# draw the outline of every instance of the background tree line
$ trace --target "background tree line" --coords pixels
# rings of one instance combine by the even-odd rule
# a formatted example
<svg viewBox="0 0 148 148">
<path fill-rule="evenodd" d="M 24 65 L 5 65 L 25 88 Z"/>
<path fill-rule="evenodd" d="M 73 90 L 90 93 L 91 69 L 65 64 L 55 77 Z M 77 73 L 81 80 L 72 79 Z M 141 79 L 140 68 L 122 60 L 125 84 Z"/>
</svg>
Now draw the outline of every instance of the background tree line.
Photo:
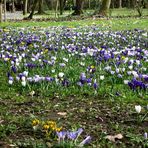
<svg viewBox="0 0 148 148">
<path fill-rule="evenodd" d="M 79 15 L 83 14 L 83 9 L 91 9 L 95 10 L 93 14 L 98 15 L 96 14 L 103 16 L 107 16 L 107 15 L 109 8 L 120 8 L 124 7 L 129 8 L 136 8 L 138 11 L 139 15 L 142 15 L 141 9 L 144 8 L 148 8 L 148 0 L 0 0 L 0 19 L 2 22 L 2 13 L 8 11 L 12 12 L 19 11 L 23 11 L 24 16 L 25 15 L 28 13 L 30 13 L 31 14 L 27 17 L 31 20 L 36 10 L 38 14 L 45 14 L 45 11 L 48 10 L 53 10 L 58 11 L 59 9 L 59 14 L 62 15 L 64 10 L 73 10 L 72 16 L 73 15 Z"/>
</svg>

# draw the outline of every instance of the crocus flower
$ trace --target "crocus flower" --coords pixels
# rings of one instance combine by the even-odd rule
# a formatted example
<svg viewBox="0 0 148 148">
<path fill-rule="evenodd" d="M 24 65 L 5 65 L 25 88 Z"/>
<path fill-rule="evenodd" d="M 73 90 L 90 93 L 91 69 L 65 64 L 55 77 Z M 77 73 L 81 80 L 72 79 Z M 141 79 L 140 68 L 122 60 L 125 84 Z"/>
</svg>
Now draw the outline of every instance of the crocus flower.
<svg viewBox="0 0 148 148">
<path fill-rule="evenodd" d="M 21 83 L 23 87 L 24 86 L 25 88 L 26 84 L 26 81 L 22 81 Z"/>
<path fill-rule="evenodd" d="M 21 79 L 22 81 L 26 81 L 26 77 L 24 76 L 22 76 Z"/>
<path fill-rule="evenodd" d="M 124 80 L 124 84 L 128 84 L 129 82 L 129 80 Z"/>
<path fill-rule="evenodd" d="M 100 80 L 104 80 L 104 75 L 101 75 L 100 78 Z"/>
<path fill-rule="evenodd" d="M 71 132 L 67 132 L 67 135 L 68 139 L 75 140 L 77 137 L 77 131 L 73 131 Z"/>
<path fill-rule="evenodd" d="M 57 135 L 59 139 L 59 141 L 60 143 L 60 140 L 64 140 L 66 136 L 67 132 L 65 131 L 59 131 L 61 132 L 56 132 Z"/>
<path fill-rule="evenodd" d="M 139 113 L 141 112 L 142 107 L 140 105 L 136 105 L 135 108 L 136 112 Z"/>
<path fill-rule="evenodd" d="M 63 74 L 65 73 L 61 72 L 57 75 L 61 78 L 65 75 Z"/>
<path fill-rule="evenodd" d="M 72 140 L 76 140 L 80 135 L 83 131 L 82 127 L 81 129 L 80 127 L 77 131 L 67 132 L 67 137 Z"/>
<path fill-rule="evenodd" d="M 98 85 L 95 78 L 93 86 L 95 90 L 96 89 L 98 88 Z"/>
<path fill-rule="evenodd" d="M 11 85 L 13 84 L 13 77 L 10 76 L 9 79 L 8 83 Z"/>
<path fill-rule="evenodd" d="M 144 139 L 148 139 L 148 133 L 146 131 L 144 134 Z"/>
<path fill-rule="evenodd" d="M 91 136 L 87 136 L 79 145 L 79 147 L 83 147 L 83 146 L 91 141 Z"/>
</svg>

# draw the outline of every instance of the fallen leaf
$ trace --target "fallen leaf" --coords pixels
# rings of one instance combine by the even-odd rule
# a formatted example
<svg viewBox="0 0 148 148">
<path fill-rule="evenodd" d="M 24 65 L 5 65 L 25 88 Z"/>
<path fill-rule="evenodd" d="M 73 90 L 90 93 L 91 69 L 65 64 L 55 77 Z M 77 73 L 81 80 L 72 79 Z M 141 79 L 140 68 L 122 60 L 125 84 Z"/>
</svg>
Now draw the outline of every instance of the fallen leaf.
<svg viewBox="0 0 148 148">
<path fill-rule="evenodd" d="M 68 114 L 65 112 L 58 112 L 57 114 L 62 116 L 66 116 Z"/>
<path fill-rule="evenodd" d="M 123 138 L 123 135 L 122 134 L 119 134 L 115 135 L 115 138 L 119 139 L 119 140 Z"/>
<path fill-rule="evenodd" d="M 109 135 L 104 138 L 107 139 L 113 142 L 115 142 L 116 139 L 120 140 L 124 137 L 123 136 L 122 134 L 119 134 L 112 136 L 113 135 Z"/>
<path fill-rule="evenodd" d="M 4 122 L 4 120 L 0 120 L 0 124 Z"/>
</svg>

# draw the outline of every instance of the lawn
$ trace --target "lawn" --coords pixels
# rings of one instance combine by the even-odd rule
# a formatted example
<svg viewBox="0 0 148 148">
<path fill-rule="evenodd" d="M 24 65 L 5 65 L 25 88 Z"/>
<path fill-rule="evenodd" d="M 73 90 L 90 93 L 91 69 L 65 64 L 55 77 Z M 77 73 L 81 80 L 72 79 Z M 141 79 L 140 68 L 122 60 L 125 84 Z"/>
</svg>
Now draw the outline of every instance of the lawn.
<svg viewBox="0 0 148 148">
<path fill-rule="evenodd" d="M 0 29 L 0 124 L 0 147 L 7 147 L 51 147 L 117 147 L 148 147 L 148 141 L 147 137 L 148 129 L 148 90 L 148 70 L 147 64 L 148 60 L 147 29 L 148 24 L 147 19 L 142 18 L 108 19 L 103 19 L 93 18 L 95 19 L 55 22 L 31 22 L 25 21 L 21 22 L 2 23 Z M 76 140 L 74 139 L 81 134 Z M 87 144 L 83 146 L 83 142 Z"/>
</svg>

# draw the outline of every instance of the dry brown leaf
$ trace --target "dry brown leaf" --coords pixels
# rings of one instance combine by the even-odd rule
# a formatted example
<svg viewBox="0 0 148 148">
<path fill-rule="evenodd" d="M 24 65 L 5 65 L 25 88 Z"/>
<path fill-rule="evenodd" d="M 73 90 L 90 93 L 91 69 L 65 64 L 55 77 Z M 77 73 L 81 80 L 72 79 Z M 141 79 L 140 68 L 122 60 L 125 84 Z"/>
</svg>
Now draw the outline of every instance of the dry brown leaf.
<svg viewBox="0 0 148 148">
<path fill-rule="evenodd" d="M 0 124 L 4 122 L 4 120 L 0 120 Z"/>
<path fill-rule="evenodd" d="M 66 116 L 68 114 L 65 112 L 58 112 L 57 114 L 62 116 Z"/>
<path fill-rule="evenodd" d="M 123 135 L 122 134 L 119 134 L 115 135 L 115 138 L 119 139 L 119 140 L 123 138 Z"/>
<path fill-rule="evenodd" d="M 116 139 L 120 140 L 124 137 L 123 136 L 122 134 L 118 134 L 113 136 L 111 135 L 109 135 L 105 137 L 107 139 L 113 142 L 115 142 Z"/>
</svg>

